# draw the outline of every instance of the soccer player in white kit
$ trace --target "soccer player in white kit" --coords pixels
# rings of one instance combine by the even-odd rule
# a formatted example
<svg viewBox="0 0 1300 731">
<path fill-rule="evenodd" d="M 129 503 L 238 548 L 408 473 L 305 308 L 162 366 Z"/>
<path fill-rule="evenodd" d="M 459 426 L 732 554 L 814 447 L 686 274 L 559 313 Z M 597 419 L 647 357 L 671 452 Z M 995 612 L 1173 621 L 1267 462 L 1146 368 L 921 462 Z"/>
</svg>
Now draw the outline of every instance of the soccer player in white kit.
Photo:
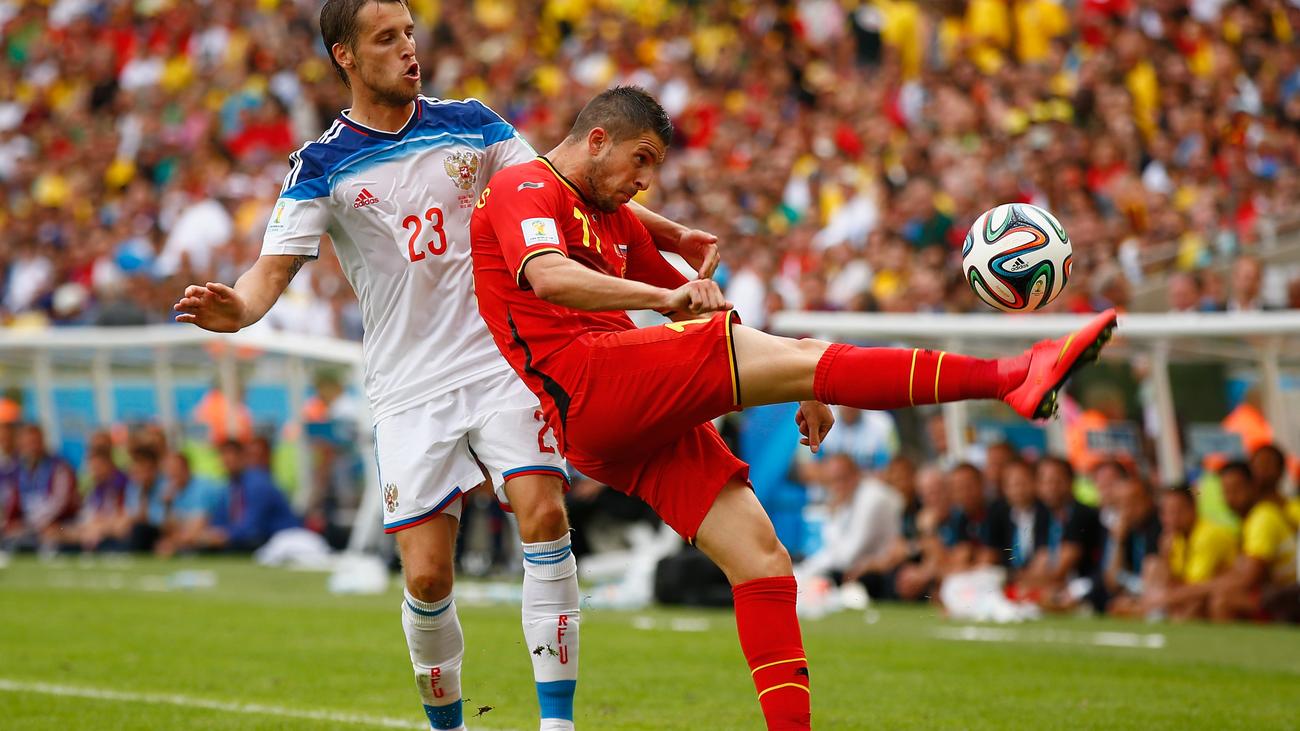
<svg viewBox="0 0 1300 731">
<path fill-rule="evenodd" d="M 320 235 L 328 233 L 365 317 L 365 386 L 372 409 L 385 530 L 396 534 L 404 565 L 405 585 L 402 620 L 421 701 L 433 729 L 463 729 L 460 674 L 464 643 L 452 595 L 454 550 L 462 495 L 482 480 L 481 462 L 503 504 L 510 506 L 518 520 L 524 552 L 523 627 L 537 685 L 542 731 L 572 730 L 580 616 L 576 570 L 563 503 L 566 473 L 554 439 L 542 420 L 537 399 L 518 379 L 493 342 L 476 308 L 468 235 L 470 214 L 487 180 L 503 168 L 535 158 L 534 150 L 499 116 L 480 102 L 422 98 L 410 13 L 405 0 L 327 0 L 321 12 L 322 39 L 341 78 L 352 89 L 352 104 L 319 139 L 290 155 L 291 167 L 267 227 L 260 258 L 232 287 L 217 283 L 189 286 L 175 307 L 178 321 L 229 333 L 260 320 L 299 269 L 318 255 Z M 678 251 L 706 277 L 717 265 L 713 235 L 686 228 L 638 207 L 637 212 L 662 249 Z"/>
</svg>

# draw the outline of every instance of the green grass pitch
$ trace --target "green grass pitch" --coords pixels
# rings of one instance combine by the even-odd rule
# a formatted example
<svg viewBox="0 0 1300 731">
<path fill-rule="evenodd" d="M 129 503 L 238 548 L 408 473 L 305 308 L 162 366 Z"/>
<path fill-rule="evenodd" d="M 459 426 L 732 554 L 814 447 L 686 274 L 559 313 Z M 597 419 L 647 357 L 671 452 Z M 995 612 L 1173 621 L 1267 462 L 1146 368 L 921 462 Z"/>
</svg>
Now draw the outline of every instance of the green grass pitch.
<svg viewBox="0 0 1300 731">
<path fill-rule="evenodd" d="M 400 589 L 378 597 L 331 596 L 323 574 L 266 569 L 231 560 L 109 563 L 65 559 L 49 564 L 21 558 L 0 569 L 0 728 L 14 731 L 57 729 L 309 729 L 422 728 L 397 612 Z M 1007 628 L 968 629 L 940 618 L 932 607 L 883 607 L 872 624 L 856 612 L 803 623 L 812 676 L 815 729 L 1294 729 L 1300 727 L 1300 631 L 1286 627 L 1161 625 L 1082 619 L 1057 619 Z M 585 610 L 577 714 L 579 729 L 755 729 L 763 727 L 729 611 L 631 611 Z M 468 646 L 463 679 L 469 717 L 486 705 L 493 709 L 469 721 L 471 729 L 536 729 L 536 704 L 515 608 L 459 606 Z M 216 586 L 177 590 L 168 578 L 189 568 L 215 572 Z"/>
</svg>

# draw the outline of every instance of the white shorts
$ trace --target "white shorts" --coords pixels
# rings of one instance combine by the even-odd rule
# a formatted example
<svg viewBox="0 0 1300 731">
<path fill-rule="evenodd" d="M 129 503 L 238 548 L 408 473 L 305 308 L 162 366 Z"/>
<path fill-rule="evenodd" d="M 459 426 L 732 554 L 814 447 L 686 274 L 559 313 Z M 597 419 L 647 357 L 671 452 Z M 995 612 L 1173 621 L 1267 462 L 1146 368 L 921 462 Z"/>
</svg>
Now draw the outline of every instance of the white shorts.
<svg viewBox="0 0 1300 731">
<path fill-rule="evenodd" d="M 459 517 L 461 496 L 485 480 L 485 470 L 503 506 L 508 506 L 503 484 L 508 480 L 530 474 L 551 474 L 567 481 L 565 466 L 553 434 L 545 425 L 537 399 L 511 370 L 488 376 L 384 419 L 375 425 L 375 445 L 379 483 L 383 499 L 385 532 L 392 533 L 427 522 L 444 511 Z"/>
</svg>

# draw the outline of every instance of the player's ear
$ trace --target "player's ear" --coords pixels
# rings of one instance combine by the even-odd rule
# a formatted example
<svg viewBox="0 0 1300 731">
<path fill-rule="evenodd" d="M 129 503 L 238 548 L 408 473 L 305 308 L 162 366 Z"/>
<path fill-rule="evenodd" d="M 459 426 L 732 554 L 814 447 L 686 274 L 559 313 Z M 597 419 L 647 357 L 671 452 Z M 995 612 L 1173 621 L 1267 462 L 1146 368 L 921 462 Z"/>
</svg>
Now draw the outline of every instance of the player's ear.
<svg viewBox="0 0 1300 731">
<path fill-rule="evenodd" d="M 588 134 L 587 140 L 589 148 L 589 153 L 594 157 L 599 155 L 609 142 L 609 137 L 607 132 L 601 127 L 593 127 Z"/>
<path fill-rule="evenodd" d="M 331 52 L 336 62 L 345 70 L 351 70 L 355 68 L 355 61 L 352 49 L 343 43 L 335 43 L 331 48 Z"/>
</svg>

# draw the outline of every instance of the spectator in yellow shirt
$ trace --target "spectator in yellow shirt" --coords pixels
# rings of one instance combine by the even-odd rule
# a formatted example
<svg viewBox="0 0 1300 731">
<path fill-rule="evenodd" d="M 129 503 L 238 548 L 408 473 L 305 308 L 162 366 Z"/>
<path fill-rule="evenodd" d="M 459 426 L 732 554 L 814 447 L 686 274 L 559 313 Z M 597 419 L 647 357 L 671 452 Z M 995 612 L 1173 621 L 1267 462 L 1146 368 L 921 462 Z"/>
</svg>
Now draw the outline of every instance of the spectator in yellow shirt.
<svg viewBox="0 0 1300 731">
<path fill-rule="evenodd" d="M 1067 34 L 1070 30 L 1070 21 L 1068 11 L 1059 0 L 1022 0 L 1014 4 L 1015 40 L 1016 55 L 1022 63 L 1036 64 L 1048 61 L 1052 41 Z"/>
<path fill-rule="evenodd" d="M 1300 529 L 1300 497 L 1287 499 L 1282 495 L 1281 486 L 1288 462 L 1286 453 L 1276 443 L 1269 443 L 1258 448 L 1251 454 L 1250 465 L 1252 472 L 1260 486 L 1262 498 L 1274 501 L 1282 508 L 1284 515 L 1293 528 Z"/>
<path fill-rule="evenodd" d="M 1210 618 L 1216 621 L 1227 621 L 1240 618 L 1258 618 L 1261 614 L 1263 594 L 1269 589 L 1292 584 L 1296 579 L 1295 548 L 1295 532 L 1284 516 L 1280 504 L 1267 498 L 1245 462 L 1232 462 L 1219 471 L 1224 497 L 1230 509 L 1243 518 L 1241 537 L 1241 554 L 1232 570 L 1215 580 L 1209 603 Z"/>
<path fill-rule="evenodd" d="M 1187 486 L 1162 491 L 1159 501 L 1161 536 L 1159 555 L 1149 559 L 1143 569 L 1143 594 L 1137 601 L 1111 607 L 1111 613 L 1126 616 L 1166 616 L 1176 621 L 1208 616 L 1207 604 L 1213 585 L 1211 580 L 1230 569 L 1236 556 L 1236 540 L 1231 531 L 1197 515 L 1195 495 Z"/>
</svg>

